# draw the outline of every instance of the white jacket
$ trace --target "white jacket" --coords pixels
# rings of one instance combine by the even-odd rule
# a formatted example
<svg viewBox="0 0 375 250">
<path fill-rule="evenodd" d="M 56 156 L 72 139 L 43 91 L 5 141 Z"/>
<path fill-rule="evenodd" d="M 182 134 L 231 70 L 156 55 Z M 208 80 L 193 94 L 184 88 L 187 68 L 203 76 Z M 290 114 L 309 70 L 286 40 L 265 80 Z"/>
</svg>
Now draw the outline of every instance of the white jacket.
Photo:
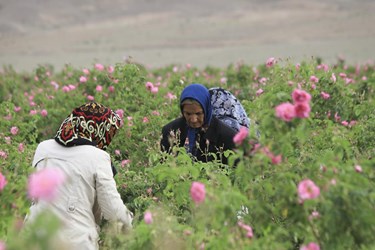
<svg viewBox="0 0 375 250">
<path fill-rule="evenodd" d="M 48 209 L 58 216 L 62 222 L 63 226 L 59 232 L 59 239 L 68 244 L 70 249 L 98 249 L 99 228 L 96 224 L 100 222 L 101 214 L 106 220 L 113 221 L 119 221 L 129 228 L 131 227 L 133 216 L 124 204 L 117 190 L 111 167 L 110 155 L 104 151 L 93 146 L 86 145 L 70 147 L 63 147 L 52 139 L 43 142 L 39 144 L 34 156 L 33 164 L 38 170 L 50 167 L 58 167 L 66 174 L 66 180 L 59 190 L 58 197 L 53 202 L 37 201 L 32 205 L 25 221 L 31 221 L 40 213 L 44 210 Z"/>
</svg>

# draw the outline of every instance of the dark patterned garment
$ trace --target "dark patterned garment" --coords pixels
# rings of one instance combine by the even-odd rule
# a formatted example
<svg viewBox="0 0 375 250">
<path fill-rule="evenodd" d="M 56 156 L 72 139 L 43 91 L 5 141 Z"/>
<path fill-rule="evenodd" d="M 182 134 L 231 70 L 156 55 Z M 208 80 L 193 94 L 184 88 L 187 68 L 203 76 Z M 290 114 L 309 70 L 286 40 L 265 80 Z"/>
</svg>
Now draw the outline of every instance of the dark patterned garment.
<svg viewBox="0 0 375 250">
<path fill-rule="evenodd" d="M 209 88 L 209 92 L 211 96 L 211 102 L 213 109 L 213 115 L 237 131 L 243 126 L 250 128 L 250 120 L 247 115 L 246 112 L 241 104 L 233 94 L 228 91 L 218 87 L 213 88 Z"/>
<path fill-rule="evenodd" d="M 106 150 L 120 125 L 121 119 L 115 112 L 99 103 L 91 102 L 74 109 L 72 112 L 62 123 L 56 134 L 55 139 L 61 145 L 68 147 L 80 145 L 93 145 L 103 150 Z"/>
</svg>

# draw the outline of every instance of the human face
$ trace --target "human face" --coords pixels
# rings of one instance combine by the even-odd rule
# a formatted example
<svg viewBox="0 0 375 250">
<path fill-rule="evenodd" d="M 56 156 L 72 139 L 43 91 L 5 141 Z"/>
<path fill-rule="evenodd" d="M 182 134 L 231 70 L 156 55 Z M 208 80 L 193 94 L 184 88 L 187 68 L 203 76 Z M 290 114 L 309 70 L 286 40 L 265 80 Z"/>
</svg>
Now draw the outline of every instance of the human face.
<svg viewBox="0 0 375 250">
<path fill-rule="evenodd" d="M 182 111 L 183 115 L 186 120 L 189 127 L 194 128 L 199 128 L 203 126 L 204 122 L 204 112 L 202 108 L 199 104 L 195 103 L 191 103 L 193 104 L 185 104 L 183 107 Z"/>
</svg>

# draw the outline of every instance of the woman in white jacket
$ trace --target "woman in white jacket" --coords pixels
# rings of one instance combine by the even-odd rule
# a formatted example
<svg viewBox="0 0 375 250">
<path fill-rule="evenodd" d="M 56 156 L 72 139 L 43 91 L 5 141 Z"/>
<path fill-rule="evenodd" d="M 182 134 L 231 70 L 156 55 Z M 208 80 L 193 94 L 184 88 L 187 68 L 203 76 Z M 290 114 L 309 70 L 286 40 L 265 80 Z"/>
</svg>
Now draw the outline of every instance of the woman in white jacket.
<svg viewBox="0 0 375 250">
<path fill-rule="evenodd" d="M 25 222 L 30 222 L 46 210 L 53 212 L 61 221 L 61 226 L 56 239 L 69 247 L 67 249 L 98 249 L 99 231 L 99 225 L 102 218 L 123 224 L 125 228 L 131 228 L 133 215 L 124 204 L 117 190 L 114 178 L 115 170 L 112 166 L 110 156 L 105 150 L 110 143 L 120 125 L 121 119 L 116 113 L 99 103 L 91 102 L 76 108 L 62 123 L 54 139 L 46 140 L 39 144 L 34 155 L 33 166 L 40 170 L 46 168 L 59 168 L 65 175 L 65 181 L 58 190 L 56 198 L 51 201 L 39 200 L 34 200 Z"/>
</svg>

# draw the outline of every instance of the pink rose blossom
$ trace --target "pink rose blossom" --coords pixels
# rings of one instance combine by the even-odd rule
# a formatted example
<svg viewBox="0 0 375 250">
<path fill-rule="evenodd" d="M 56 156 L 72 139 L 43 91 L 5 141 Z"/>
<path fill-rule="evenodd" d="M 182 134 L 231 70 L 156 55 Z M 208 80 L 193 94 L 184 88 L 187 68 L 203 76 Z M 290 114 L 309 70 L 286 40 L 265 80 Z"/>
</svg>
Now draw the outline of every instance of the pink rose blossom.
<svg viewBox="0 0 375 250">
<path fill-rule="evenodd" d="M 40 113 L 41 115 L 41 116 L 45 117 L 49 114 L 48 113 L 46 109 L 42 109 Z"/>
<path fill-rule="evenodd" d="M 357 125 L 357 121 L 353 120 L 349 122 L 349 127 L 351 127 L 355 125 L 356 123 Z"/>
<path fill-rule="evenodd" d="M 325 72 L 329 70 L 329 66 L 325 64 L 321 64 L 317 66 L 317 69 L 320 70 L 324 70 Z"/>
<path fill-rule="evenodd" d="M 339 122 L 341 120 L 341 116 L 338 115 L 338 112 L 336 112 L 334 116 L 336 122 Z"/>
<path fill-rule="evenodd" d="M 149 121 L 150 120 L 146 117 L 143 117 L 143 123 L 148 123 Z"/>
<path fill-rule="evenodd" d="M 305 118 L 309 117 L 309 114 L 311 110 L 310 105 L 306 102 L 302 103 L 296 103 L 294 107 L 295 109 L 295 116 L 299 118 Z"/>
<path fill-rule="evenodd" d="M 330 97 L 331 96 L 327 93 L 322 91 L 320 94 L 323 99 L 329 99 Z"/>
<path fill-rule="evenodd" d="M 30 113 L 28 114 L 32 115 L 36 115 L 37 113 L 37 111 L 35 110 L 30 110 Z"/>
<path fill-rule="evenodd" d="M 266 84 L 267 80 L 267 78 L 263 77 L 259 79 L 259 83 L 260 83 L 264 85 Z"/>
<path fill-rule="evenodd" d="M 318 83 L 319 82 L 319 78 L 318 78 L 315 76 L 311 76 L 310 79 L 310 81 L 314 83 Z"/>
<path fill-rule="evenodd" d="M 349 84 L 354 83 L 354 80 L 350 78 L 346 78 L 345 81 L 346 84 Z"/>
<path fill-rule="evenodd" d="M 131 161 L 128 159 L 124 160 L 121 161 L 121 166 L 124 167 L 126 166 L 124 165 L 129 165 Z"/>
<path fill-rule="evenodd" d="M 337 79 L 336 80 L 336 76 L 335 73 L 332 73 L 331 78 L 331 80 L 335 83 Z"/>
<path fill-rule="evenodd" d="M 273 57 L 271 57 L 267 59 L 266 63 L 266 67 L 270 68 L 271 67 L 276 64 L 276 59 Z"/>
<path fill-rule="evenodd" d="M 70 91 L 70 88 L 69 87 L 65 85 L 65 86 L 62 87 L 62 91 L 66 93 Z"/>
<path fill-rule="evenodd" d="M 6 159 L 8 156 L 6 152 L 1 150 L 0 151 L 0 157 L 4 159 Z"/>
<path fill-rule="evenodd" d="M 90 73 L 89 69 L 85 68 L 81 71 L 86 75 L 89 75 Z"/>
<path fill-rule="evenodd" d="M 314 219 L 321 217 L 320 216 L 319 212 L 315 211 L 313 211 L 309 216 L 308 218 L 310 221 Z"/>
<path fill-rule="evenodd" d="M 178 98 L 175 96 L 177 95 L 172 94 L 174 93 L 169 92 L 166 94 L 166 98 L 170 99 L 171 100 Z"/>
<path fill-rule="evenodd" d="M 199 204 L 203 202 L 205 199 L 206 192 L 205 190 L 205 186 L 203 183 L 197 182 L 193 182 L 191 186 L 190 193 L 192 200 L 196 203 L 194 204 Z"/>
<path fill-rule="evenodd" d="M 104 66 L 102 64 L 98 63 L 97 62 L 94 66 L 96 70 L 101 71 L 105 70 L 104 69 Z"/>
<path fill-rule="evenodd" d="M 17 135 L 18 131 L 19 131 L 18 127 L 14 126 L 12 127 L 11 127 L 10 131 L 12 135 Z"/>
<path fill-rule="evenodd" d="M 302 201 L 310 199 L 313 199 L 319 196 L 320 194 L 320 190 L 318 186 L 312 181 L 309 179 L 304 179 L 306 180 L 302 180 L 298 185 L 298 193 L 299 197 Z"/>
<path fill-rule="evenodd" d="M 260 96 L 264 91 L 264 90 L 260 88 L 260 90 L 259 88 L 256 92 L 256 96 Z"/>
<path fill-rule="evenodd" d="M 330 182 L 331 185 L 336 185 L 337 183 L 336 179 L 331 179 Z"/>
<path fill-rule="evenodd" d="M 154 86 L 152 82 L 146 82 L 145 87 L 146 85 L 146 90 L 147 88 L 150 92 L 151 90 Z"/>
<path fill-rule="evenodd" d="M 305 245 L 301 246 L 300 250 L 320 250 L 320 249 L 319 245 L 313 242 L 311 242 L 307 245 Z"/>
<path fill-rule="evenodd" d="M 93 101 L 95 98 L 93 96 L 89 95 L 88 94 L 87 98 L 89 101 Z"/>
<path fill-rule="evenodd" d="M 96 88 L 97 93 L 98 92 L 102 92 L 103 88 L 101 85 L 97 85 Z"/>
<path fill-rule="evenodd" d="M 107 72 L 111 74 L 112 73 L 114 72 L 114 67 L 112 66 L 108 66 L 107 71 Z"/>
<path fill-rule="evenodd" d="M 122 109 L 118 109 L 114 112 L 118 115 L 119 115 L 119 116 L 122 120 L 124 117 L 124 110 Z"/>
<path fill-rule="evenodd" d="M 156 116 L 160 116 L 160 113 L 158 111 L 154 110 L 153 112 L 152 110 L 152 114 Z"/>
<path fill-rule="evenodd" d="M 227 82 L 227 78 L 225 77 L 221 77 L 220 82 L 222 84 L 226 84 Z"/>
<path fill-rule="evenodd" d="M 233 142 L 238 145 L 241 145 L 245 139 L 248 135 L 248 128 L 243 126 L 242 126 L 239 131 L 233 138 Z"/>
<path fill-rule="evenodd" d="M 349 125 L 348 121 L 345 120 L 340 123 L 344 126 L 348 126 Z"/>
<path fill-rule="evenodd" d="M 248 238 L 253 238 L 253 230 L 250 226 L 245 224 L 241 221 L 240 220 L 237 224 L 238 226 L 247 231 L 246 236 Z"/>
<path fill-rule="evenodd" d="M 30 175 L 28 181 L 28 193 L 30 198 L 35 199 L 39 199 L 48 201 L 52 201 L 56 197 L 58 189 L 65 181 L 65 177 L 64 173 L 61 169 L 57 168 L 45 168 Z"/>
<path fill-rule="evenodd" d="M 159 91 L 158 87 L 155 87 L 155 86 L 151 89 L 151 93 L 155 94 L 158 93 L 158 89 Z"/>
<path fill-rule="evenodd" d="M 115 150 L 115 154 L 117 155 L 121 155 L 121 154 L 120 150 L 116 149 L 118 150 Z"/>
<path fill-rule="evenodd" d="M 292 120 L 292 119 L 296 117 L 296 114 L 294 105 L 290 103 L 282 103 L 275 108 L 276 116 L 281 119 L 288 122 Z"/>
<path fill-rule="evenodd" d="M 81 76 L 79 79 L 80 82 L 82 83 L 86 83 L 87 82 L 87 78 L 85 76 Z"/>
<path fill-rule="evenodd" d="M 14 106 L 14 111 L 17 112 L 19 112 L 22 108 L 18 106 L 16 106 L 15 108 Z"/>
<path fill-rule="evenodd" d="M 11 137 L 5 136 L 4 138 L 6 142 L 6 144 L 10 145 L 11 143 Z"/>
<path fill-rule="evenodd" d="M 4 242 L 0 240 L 0 250 L 6 250 L 6 246 L 5 242 Z"/>
<path fill-rule="evenodd" d="M 24 150 L 24 144 L 23 143 L 19 143 L 18 150 L 19 152 L 23 152 Z"/>
<path fill-rule="evenodd" d="M 297 71 L 300 70 L 300 66 L 302 66 L 298 63 L 294 65 L 296 66 L 295 67 Z"/>
<path fill-rule="evenodd" d="M 296 103 L 309 102 L 311 99 L 311 95 L 305 91 L 303 90 L 298 89 L 294 89 L 294 91 L 292 93 L 292 98 L 295 104 Z"/>
<path fill-rule="evenodd" d="M 278 156 L 273 155 L 272 154 L 271 159 L 272 164 L 277 165 L 281 163 L 282 161 L 282 155 L 276 155 Z"/>
<path fill-rule="evenodd" d="M 346 73 L 339 73 L 340 78 L 344 79 L 347 78 L 347 77 Z"/>
<path fill-rule="evenodd" d="M 56 91 L 59 87 L 59 84 L 57 82 L 53 81 L 50 82 L 50 83 L 54 88 Z"/>
<path fill-rule="evenodd" d="M 7 181 L 4 175 L 0 172 L 0 191 L 2 191 L 7 184 Z"/>
<path fill-rule="evenodd" d="M 113 86 L 109 86 L 108 89 L 109 92 L 112 93 L 115 91 L 115 87 Z"/>
<path fill-rule="evenodd" d="M 145 212 L 144 216 L 144 220 L 146 224 L 152 224 L 153 220 L 152 215 L 152 213 L 148 211 L 146 212 Z"/>
<path fill-rule="evenodd" d="M 363 171 L 361 166 L 359 165 L 355 165 L 355 171 L 359 173 L 363 173 L 361 172 Z"/>
</svg>

